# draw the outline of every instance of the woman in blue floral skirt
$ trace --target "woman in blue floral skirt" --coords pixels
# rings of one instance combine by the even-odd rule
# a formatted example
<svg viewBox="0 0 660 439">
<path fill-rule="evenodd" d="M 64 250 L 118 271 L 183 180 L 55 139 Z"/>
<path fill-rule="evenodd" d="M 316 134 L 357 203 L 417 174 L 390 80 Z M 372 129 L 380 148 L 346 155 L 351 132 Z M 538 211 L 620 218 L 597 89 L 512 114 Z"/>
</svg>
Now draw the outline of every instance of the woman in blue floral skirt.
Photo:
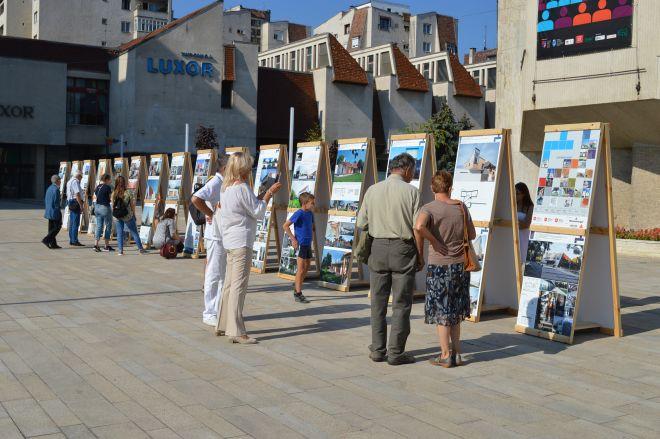
<svg viewBox="0 0 660 439">
<path fill-rule="evenodd" d="M 472 241 L 477 235 L 468 210 L 462 202 L 450 198 L 453 181 L 452 175 L 445 170 L 436 172 L 432 180 L 432 188 L 436 199 L 422 207 L 415 224 L 416 242 L 419 254 L 423 257 L 424 251 L 424 239 L 430 242 L 427 272 L 427 291 L 425 309 L 425 323 L 436 325 L 441 349 L 441 355 L 429 361 L 434 365 L 445 367 L 462 365 L 460 341 L 460 323 L 470 316 L 469 273 L 464 270 L 465 255 L 464 250 L 464 231 L 467 226 L 468 238 Z"/>
</svg>

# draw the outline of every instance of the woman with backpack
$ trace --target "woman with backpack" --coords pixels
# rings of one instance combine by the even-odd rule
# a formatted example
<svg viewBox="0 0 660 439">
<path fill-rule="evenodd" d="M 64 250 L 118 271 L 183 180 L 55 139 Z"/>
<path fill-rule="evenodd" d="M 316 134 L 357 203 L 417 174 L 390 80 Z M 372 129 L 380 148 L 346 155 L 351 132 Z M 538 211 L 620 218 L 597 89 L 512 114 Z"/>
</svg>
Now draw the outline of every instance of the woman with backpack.
<svg viewBox="0 0 660 439">
<path fill-rule="evenodd" d="M 143 248 L 136 224 L 135 215 L 135 200 L 131 191 L 127 190 L 126 185 L 126 179 L 120 175 L 115 179 L 115 187 L 112 196 L 113 215 L 117 220 L 118 255 L 123 255 L 124 226 L 128 229 L 139 250 L 140 255 L 146 253 L 146 250 Z"/>
</svg>

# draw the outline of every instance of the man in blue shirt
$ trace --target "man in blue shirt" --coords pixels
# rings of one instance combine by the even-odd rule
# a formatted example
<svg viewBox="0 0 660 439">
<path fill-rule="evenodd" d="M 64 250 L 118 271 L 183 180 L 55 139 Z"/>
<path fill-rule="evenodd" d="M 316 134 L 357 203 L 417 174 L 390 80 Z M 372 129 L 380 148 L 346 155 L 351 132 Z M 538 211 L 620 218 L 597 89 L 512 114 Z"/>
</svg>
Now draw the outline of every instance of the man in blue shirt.
<svg viewBox="0 0 660 439">
<path fill-rule="evenodd" d="M 314 222 L 313 210 L 315 206 L 315 197 L 310 193 L 304 192 L 299 195 L 301 208 L 292 215 L 283 225 L 284 231 L 289 238 L 293 247 L 297 252 L 297 269 L 294 284 L 294 301 L 301 303 L 310 303 L 302 293 L 302 285 L 310 266 L 312 255 L 312 250 Z M 290 225 L 294 225 L 294 234 L 291 233 Z"/>
<path fill-rule="evenodd" d="M 48 234 L 43 238 L 42 243 L 50 249 L 58 249 L 62 247 L 57 245 L 56 237 L 62 227 L 62 216 L 60 208 L 61 199 L 60 196 L 60 190 L 61 180 L 58 174 L 51 177 L 51 184 L 48 188 L 45 195 L 45 212 L 44 216 L 48 221 Z"/>
</svg>

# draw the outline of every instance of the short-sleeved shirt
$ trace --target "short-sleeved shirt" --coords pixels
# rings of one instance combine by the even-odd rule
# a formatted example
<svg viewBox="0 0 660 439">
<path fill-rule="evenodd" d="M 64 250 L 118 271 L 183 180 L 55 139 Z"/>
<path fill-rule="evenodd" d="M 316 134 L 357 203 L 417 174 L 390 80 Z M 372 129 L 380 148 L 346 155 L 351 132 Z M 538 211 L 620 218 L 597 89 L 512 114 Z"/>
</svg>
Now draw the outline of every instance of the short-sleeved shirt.
<svg viewBox="0 0 660 439">
<path fill-rule="evenodd" d="M 67 187 L 67 199 L 70 200 L 76 200 L 76 194 L 81 194 L 81 187 L 80 182 L 78 179 L 74 177 L 68 182 Z"/>
<path fill-rule="evenodd" d="M 170 240 L 175 233 L 175 220 L 171 218 L 167 218 L 159 221 L 152 241 L 154 247 L 159 248 L 163 246 L 168 240 Z"/>
<path fill-rule="evenodd" d="M 105 184 L 101 184 L 95 189 L 96 200 L 96 204 L 106 206 L 110 206 L 110 201 L 112 189 L 109 185 Z"/>
<path fill-rule="evenodd" d="M 221 191 L 223 179 L 220 173 L 218 173 L 213 177 L 200 189 L 193 195 L 205 201 L 211 210 L 215 211 L 216 205 L 220 202 L 221 196 Z M 217 234 L 216 231 L 220 229 L 219 225 L 206 225 L 204 233 L 204 239 L 222 240 L 222 236 Z M 218 215 L 214 215 L 213 222 L 219 220 Z"/>
<path fill-rule="evenodd" d="M 442 255 L 429 246 L 429 264 L 434 265 L 448 265 L 465 262 L 464 250 L 463 246 L 464 238 L 464 221 L 462 204 L 451 204 L 435 200 L 422 207 L 420 213 L 425 213 L 430 217 L 427 226 L 432 235 L 447 246 L 448 250 L 448 255 Z M 471 218 L 468 210 L 464 209 L 467 215 L 468 224 L 471 224 Z"/>
<path fill-rule="evenodd" d="M 294 226 L 294 233 L 299 245 L 312 245 L 314 217 L 312 211 L 307 211 L 300 209 L 293 214 L 289 220 Z"/>
</svg>

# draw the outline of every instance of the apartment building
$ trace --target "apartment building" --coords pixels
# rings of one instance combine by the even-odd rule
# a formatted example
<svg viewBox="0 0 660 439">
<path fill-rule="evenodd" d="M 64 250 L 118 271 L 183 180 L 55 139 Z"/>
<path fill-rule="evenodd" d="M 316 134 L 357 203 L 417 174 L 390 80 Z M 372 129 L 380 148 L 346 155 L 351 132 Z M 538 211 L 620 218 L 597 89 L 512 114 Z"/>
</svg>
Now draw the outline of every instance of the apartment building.
<svg viewBox="0 0 660 439">
<path fill-rule="evenodd" d="M 660 3 L 656 0 L 626 0 L 602 2 L 591 0 L 556 8 L 556 2 L 543 3 L 539 11 L 539 3 L 526 0 L 499 0 L 497 78 L 500 85 L 497 95 L 497 126 L 512 129 L 513 163 L 517 179 L 526 182 L 530 188 L 536 188 L 545 125 L 590 122 L 610 122 L 611 128 L 614 208 L 615 220 L 618 225 L 636 228 L 658 227 L 660 205 L 657 201 L 660 184 L 660 71 L 660 33 L 657 26 L 660 21 Z"/>
<path fill-rule="evenodd" d="M 412 15 L 408 6 L 402 4 L 379 1 L 372 1 L 340 12 L 314 29 L 314 34 L 323 33 L 330 33 L 349 51 L 366 49 L 392 43 L 396 44 L 403 53 L 410 57 L 415 57 L 447 50 L 456 54 L 457 48 L 458 22 L 453 18 L 432 12 L 416 15 Z"/>
<path fill-rule="evenodd" d="M 84 2 L 77 0 L 0 0 L 0 35 L 88 45 L 114 47 L 163 27 L 172 20 L 172 0 L 88 0 Z"/>
<path fill-rule="evenodd" d="M 271 18 L 271 10 L 262 10 L 250 8 L 246 8 L 240 4 L 225 11 L 225 14 L 229 16 L 229 21 L 234 19 L 234 15 L 241 18 L 236 18 L 241 24 L 243 26 L 244 17 L 249 17 L 249 41 L 256 44 L 261 44 L 262 26 L 266 23 L 270 22 Z"/>
<path fill-rule="evenodd" d="M 264 23 L 262 29 L 262 35 L 260 47 L 260 51 L 265 51 L 280 47 L 309 37 L 312 35 L 312 31 L 311 27 L 305 25 L 293 23 L 286 21 L 274 21 L 270 22 Z"/>
<path fill-rule="evenodd" d="M 489 128 L 495 127 L 496 102 L 497 74 L 497 49 L 491 49 L 478 51 L 474 48 L 470 48 L 469 53 L 465 55 L 463 63 L 465 68 L 472 76 L 477 84 L 481 86 L 485 91 L 485 118 L 484 127 Z"/>
</svg>

